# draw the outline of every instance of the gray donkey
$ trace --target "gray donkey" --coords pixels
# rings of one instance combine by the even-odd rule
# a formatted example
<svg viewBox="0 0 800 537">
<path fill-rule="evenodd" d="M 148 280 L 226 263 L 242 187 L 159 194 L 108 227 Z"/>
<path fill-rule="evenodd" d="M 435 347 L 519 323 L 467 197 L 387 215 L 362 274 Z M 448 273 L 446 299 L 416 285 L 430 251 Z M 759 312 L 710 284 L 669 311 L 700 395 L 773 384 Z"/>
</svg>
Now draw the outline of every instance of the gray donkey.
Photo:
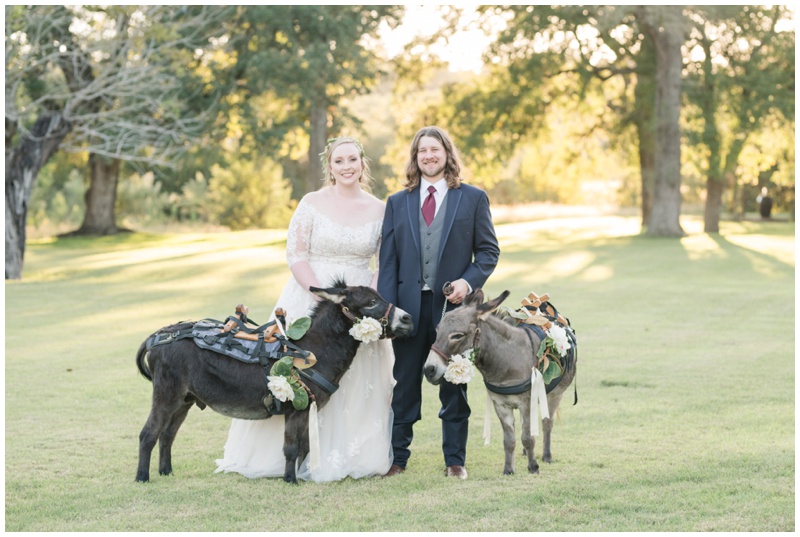
<svg viewBox="0 0 800 537">
<path fill-rule="evenodd" d="M 544 339 L 544 332 L 514 325 L 516 321 L 511 317 L 503 318 L 495 312 L 510 293 L 506 290 L 499 297 L 484 303 L 482 289 L 477 289 L 465 299 L 463 305 L 445 314 L 437 328 L 437 337 L 424 366 L 424 373 L 428 381 L 435 385 L 441 382 L 453 357 L 474 348 L 474 365 L 481 372 L 490 397 L 503 428 L 505 456 L 504 474 L 514 474 L 515 426 L 514 409 L 519 409 L 522 422 L 521 442 L 528 460 L 527 468 L 530 473 L 538 473 L 539 466 L 534 455 L 535 440 L 531 433 L 530 411 L 531 405 L 531 376 L 540 345 Z M 575 359 L 566 365 L 560 376 L 549 383 L 547 397 L 550 418 L 543 418 L 543 462 L 551 462 L 551 435 L 553 420 L 563 394 L 572 382 L 576 373 L 576 354 Z"/>
</svg>

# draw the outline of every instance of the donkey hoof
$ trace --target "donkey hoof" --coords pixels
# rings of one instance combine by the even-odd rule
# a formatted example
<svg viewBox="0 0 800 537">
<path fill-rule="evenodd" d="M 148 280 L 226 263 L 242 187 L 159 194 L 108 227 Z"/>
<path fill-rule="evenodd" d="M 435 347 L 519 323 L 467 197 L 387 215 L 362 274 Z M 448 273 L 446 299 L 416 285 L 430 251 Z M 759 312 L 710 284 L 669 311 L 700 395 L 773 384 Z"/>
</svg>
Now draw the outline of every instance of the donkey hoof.
<svg viewBox="0 0 800 537">
<path fill-rule="evenodd" d="M 538 474 L 539 472 L 539 467 L 538 465 L 536 466 L 531 468 L 530 466 L 528 469 L 529 473 L 532 474 Z"/>
</svg>

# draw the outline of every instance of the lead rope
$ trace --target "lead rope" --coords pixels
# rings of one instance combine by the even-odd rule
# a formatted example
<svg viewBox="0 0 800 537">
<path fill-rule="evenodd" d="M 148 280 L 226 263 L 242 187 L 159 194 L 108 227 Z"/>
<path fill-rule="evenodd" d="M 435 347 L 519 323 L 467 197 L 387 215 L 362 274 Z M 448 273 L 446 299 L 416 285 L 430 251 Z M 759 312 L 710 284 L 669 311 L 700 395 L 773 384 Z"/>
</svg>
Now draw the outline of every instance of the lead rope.
<svg viewBox="0 0 800 537">
<path fill-rule="evenodd" d="M 444 285 L 442 289 L 443 294 L 445 297 L 442 312 L 440 319 L 445 315 L 446 310 L 448 303 L 447 296 L 453 292 L 453 288 L 452 283 L 448 281 Z"/>
</svg>

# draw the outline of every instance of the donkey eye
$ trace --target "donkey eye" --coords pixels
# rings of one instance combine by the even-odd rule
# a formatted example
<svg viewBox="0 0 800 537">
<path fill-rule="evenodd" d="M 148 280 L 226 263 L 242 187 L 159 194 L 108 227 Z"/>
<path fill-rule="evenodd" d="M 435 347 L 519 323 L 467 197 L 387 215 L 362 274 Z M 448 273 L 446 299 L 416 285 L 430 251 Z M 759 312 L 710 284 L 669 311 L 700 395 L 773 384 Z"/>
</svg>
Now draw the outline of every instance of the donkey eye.
<svg viewBox="0 0 800 537">
<path fill-rule="evenodd" d="M 450 339 L 454 341 L 458 341 L 464 338 L 464 334 L 462 333 L 454 333 L 450 335 Z"/>
<path fill-rule="evenodd" d="M 377 305 L 377 301 L 373 299 L 374 300 L 371 300 L 368 307 L 375 307 Z"/>
</svg>

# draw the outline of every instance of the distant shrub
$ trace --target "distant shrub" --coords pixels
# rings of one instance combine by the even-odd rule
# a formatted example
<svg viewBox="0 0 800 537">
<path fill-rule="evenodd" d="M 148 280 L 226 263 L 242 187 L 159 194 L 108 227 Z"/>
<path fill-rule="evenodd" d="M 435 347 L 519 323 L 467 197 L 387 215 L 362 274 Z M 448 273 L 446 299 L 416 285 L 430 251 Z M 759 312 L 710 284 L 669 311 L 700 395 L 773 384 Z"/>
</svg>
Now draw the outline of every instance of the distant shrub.
<svg viewBox="0 0 800 537">
<path fill-rule="evenodd" d="M 208 185 L 207 208 L 216 222 L 235 230 L 254 228 L 274 228 L 287 227 L 292 214 L 291 187 L 288 181 L 283 178 L 281 166 L 267 158 L 259 162 L 240 160 L 228 163 L 225 168 L 219 165 L 212 166 Z"/>
</svg>

